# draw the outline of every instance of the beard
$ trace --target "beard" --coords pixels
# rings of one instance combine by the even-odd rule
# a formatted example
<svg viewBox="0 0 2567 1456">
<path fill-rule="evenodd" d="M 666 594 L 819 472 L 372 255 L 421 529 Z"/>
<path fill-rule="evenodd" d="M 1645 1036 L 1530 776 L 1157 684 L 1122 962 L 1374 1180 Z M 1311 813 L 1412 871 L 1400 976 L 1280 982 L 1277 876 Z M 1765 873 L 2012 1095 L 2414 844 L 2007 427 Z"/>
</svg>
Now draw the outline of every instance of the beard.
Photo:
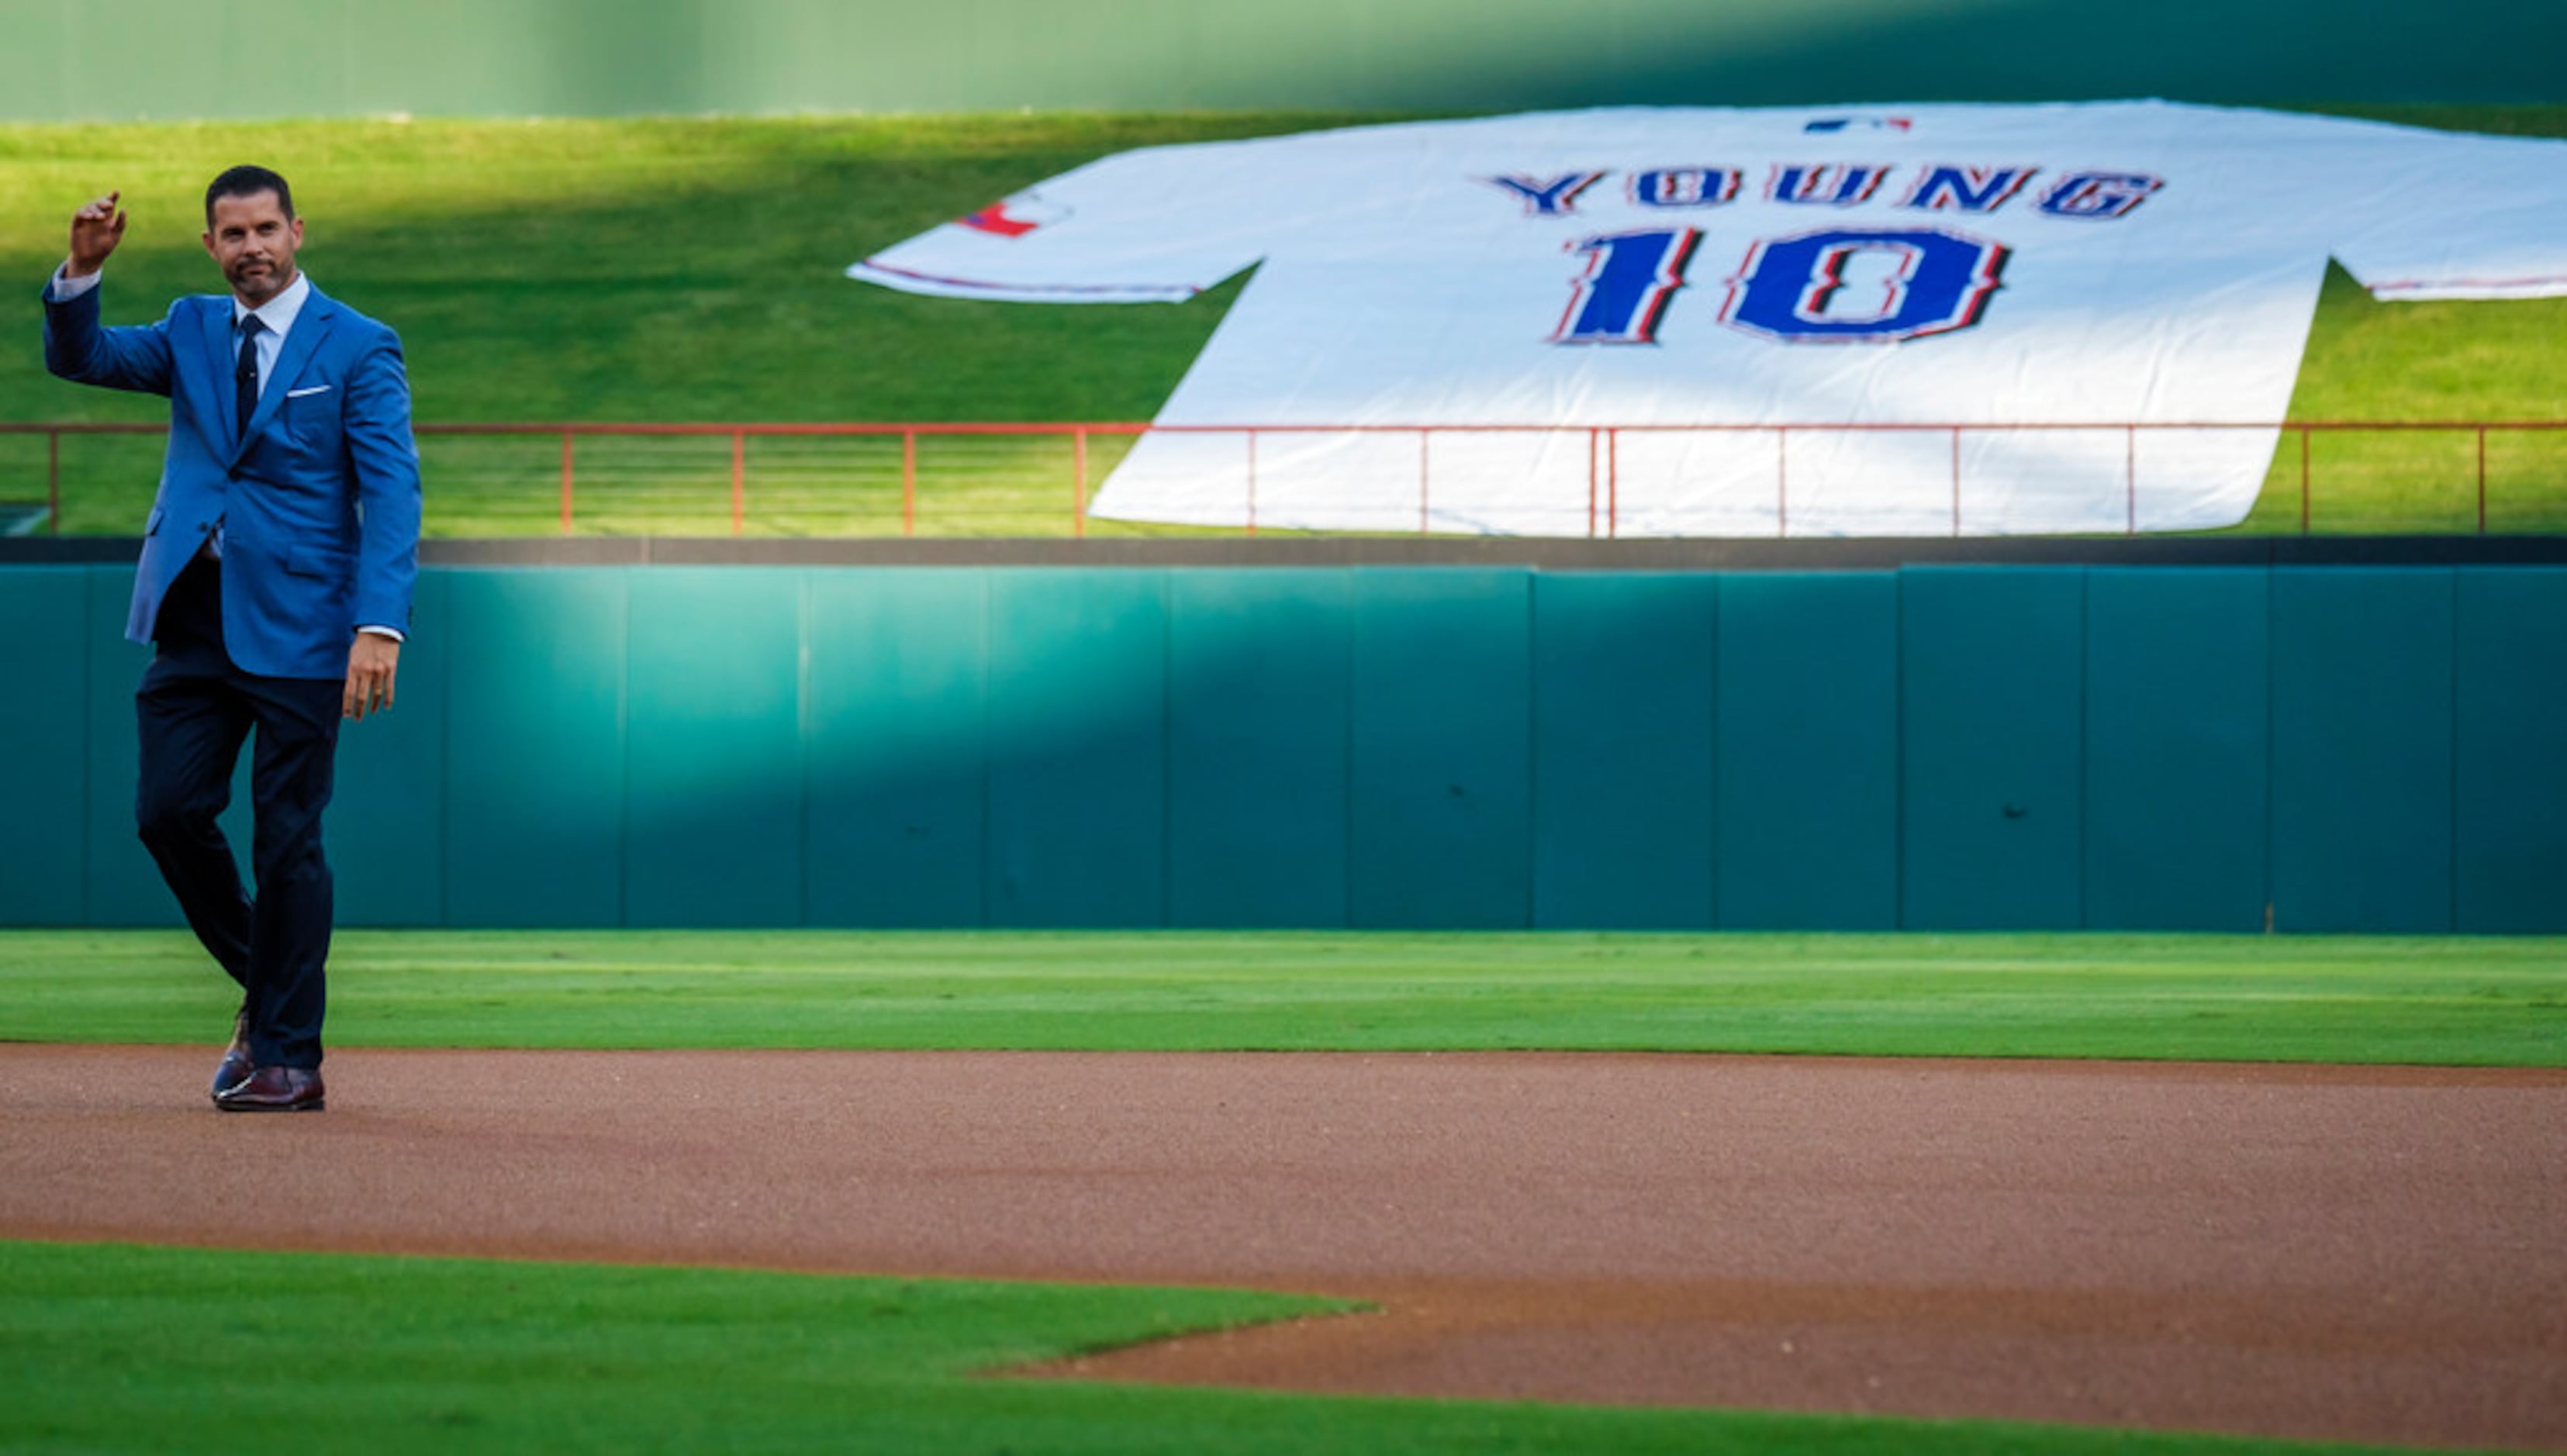
<svg viewBox="0 0 2567 1456">
<path fill-rule="evenodd" d="M 295 275 L 291 264 L 280 264 L 272 260 L 263 259 L 232 264 L 224 269 L 226 279 L 238 296 L 260 303 L 274 297 L 290 284 Z"/>
</svg>

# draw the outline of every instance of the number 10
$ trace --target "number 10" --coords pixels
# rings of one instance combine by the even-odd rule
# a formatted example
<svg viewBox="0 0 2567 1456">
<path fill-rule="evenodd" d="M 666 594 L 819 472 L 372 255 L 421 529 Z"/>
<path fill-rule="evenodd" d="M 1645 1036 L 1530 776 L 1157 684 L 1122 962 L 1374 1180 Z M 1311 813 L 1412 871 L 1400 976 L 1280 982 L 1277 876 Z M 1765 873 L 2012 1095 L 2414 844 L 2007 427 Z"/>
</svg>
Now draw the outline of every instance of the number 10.
<svg viewBox="0 0 2567 1456">
<path fill-rule="evenodd" d="M 1718 317 L 1728 327 L 1785 343 L 1893 343 L 1964 329 L 1978 323 L 2010 253 L 2004 246 L 1946 228 L 1833 228 L 1755 242 L 1745 256 Z M 1585 238 L 1569 249 L 1590 259 L 1550 342 L 1562 344 L 1654 344 L 1656 331 L 1701 239 L 1695 228 L 1640 230 Z M 1848 263 L 1866 257 L 1888 265 L 1877 292 L 1850 287 L 1844 278 Z"/>
</svg>

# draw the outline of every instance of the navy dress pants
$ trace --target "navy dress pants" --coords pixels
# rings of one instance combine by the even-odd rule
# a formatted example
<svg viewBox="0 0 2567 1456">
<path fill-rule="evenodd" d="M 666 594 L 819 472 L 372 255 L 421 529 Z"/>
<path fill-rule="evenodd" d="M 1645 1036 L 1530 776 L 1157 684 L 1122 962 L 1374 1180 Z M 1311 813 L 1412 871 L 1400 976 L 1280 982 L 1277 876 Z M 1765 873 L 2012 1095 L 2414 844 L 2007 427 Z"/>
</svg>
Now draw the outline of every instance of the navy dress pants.
<svg viewBox="0 0 2567 1456">
<path fill-rule="evenodd" d="M 220 618 L 220 563 L 200 556 L 173 583 L 156 620 L 154 656 L 136 695 L 140 728 L 139 831 L 198 939 L 242 988 L 253 1064 L 318 1069 L 326 1001 L 325 970 L 333 919 L 333 880 L 323 851 L 322 815 L 332 797 L 343 680 L 260 677 L 242 671 L 227 655 Z M 239 751 L 253 732 L 253 897 L 244 890 L 232 850 L 215 821 L 228 804 Z"/>
</svg>

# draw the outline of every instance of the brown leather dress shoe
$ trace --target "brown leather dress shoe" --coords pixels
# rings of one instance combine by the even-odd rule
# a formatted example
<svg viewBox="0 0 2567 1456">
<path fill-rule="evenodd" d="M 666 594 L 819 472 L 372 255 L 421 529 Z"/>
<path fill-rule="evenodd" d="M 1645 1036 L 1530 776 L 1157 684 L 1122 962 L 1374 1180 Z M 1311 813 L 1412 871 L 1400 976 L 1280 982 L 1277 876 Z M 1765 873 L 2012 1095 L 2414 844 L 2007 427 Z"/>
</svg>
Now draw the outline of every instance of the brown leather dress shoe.
<svg viewBox="0 0 2567 1456">
<path fill-rule="evenodd" d="M 225 1111 L 324 1111 L 324 1087 L 319 1071 L 284 1067 L 265 1067 L 254 1070 L 246 1079 L 214 1097 L 216 1107 Z"/>
<path fill-rule="evenodd" d="M 245 1009 L 236 1015 L 233 1038 L 215 1072 L 209 1090 L 209 1095 L 218 1101 L 224 1092 L 246 1080 L 254 1069 L 247 1038 L 247 1013 Z"/>
</svg>

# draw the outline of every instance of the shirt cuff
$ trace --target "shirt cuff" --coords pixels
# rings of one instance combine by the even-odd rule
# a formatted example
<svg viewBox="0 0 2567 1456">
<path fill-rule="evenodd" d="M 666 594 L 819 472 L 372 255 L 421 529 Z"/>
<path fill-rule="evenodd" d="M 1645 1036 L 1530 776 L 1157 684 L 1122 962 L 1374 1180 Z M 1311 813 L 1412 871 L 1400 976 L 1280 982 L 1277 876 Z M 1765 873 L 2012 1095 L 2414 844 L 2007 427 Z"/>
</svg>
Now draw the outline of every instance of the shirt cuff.
<svg viewBox="0 0 2567 1456">
<path fill-rule="evenodd" d="M 77 279 L 66 277 L 64 270 L 67 264 L 58 266 L 48 290 L 49 302 L 66 303 L 85 295 L 100 286 L 104 275 L 102 270 Z"/>
<path fill-rule="evenodd" d="M 358 633 L 388 637 L 397 642 L 406 642 L 406 634 L 400 630 L 389 626 L 371 625 L 362 625 L 357 628 Z"/>
</svg>

